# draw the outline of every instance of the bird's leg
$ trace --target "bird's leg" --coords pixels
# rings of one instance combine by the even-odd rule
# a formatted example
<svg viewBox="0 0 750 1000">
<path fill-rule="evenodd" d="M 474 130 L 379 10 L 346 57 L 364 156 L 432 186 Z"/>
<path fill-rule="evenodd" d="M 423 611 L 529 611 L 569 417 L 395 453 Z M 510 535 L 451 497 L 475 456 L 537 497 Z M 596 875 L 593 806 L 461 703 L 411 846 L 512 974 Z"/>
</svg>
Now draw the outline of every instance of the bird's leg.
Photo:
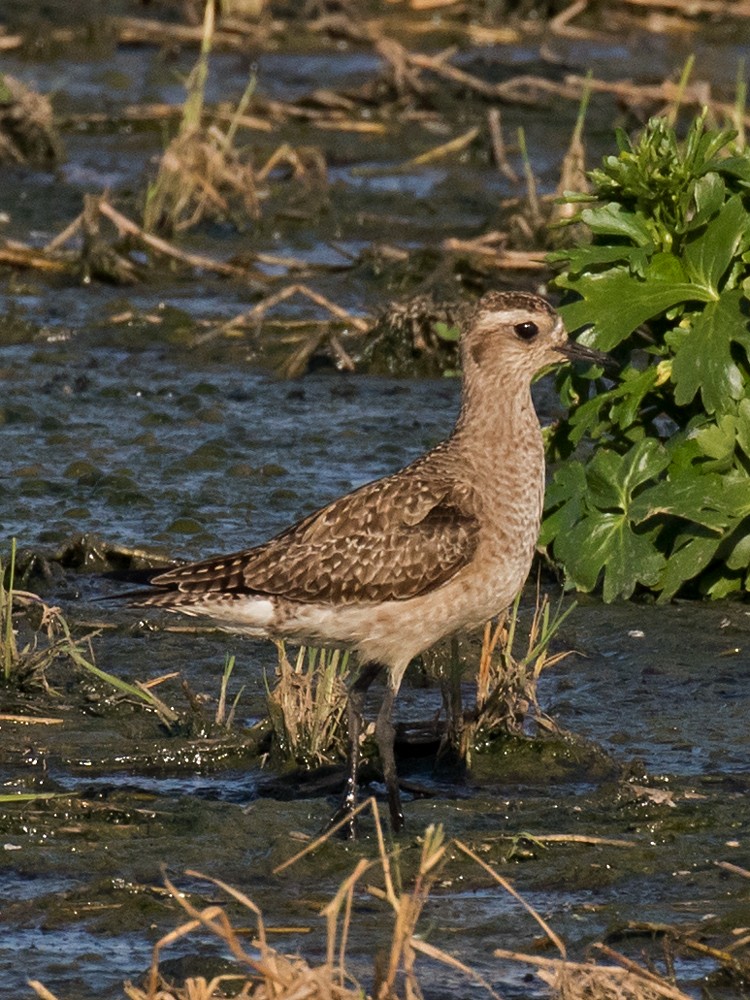
<svg viewBox="0 0 750 1000">
<path fill-rule="evenodd" d="M 404 816 L 400 796 L 394 750 L 394 741 L 395 731 L 391 717 L 396 691 L 389 682 L 386 687 L 386 691 L 376 720 L 375 733 L 387 790 L 392 831 L 395 833 L 401 830 L 404 824 Z"/>
<path fill-rule="evenodd" d="M 355 680 L 350 686 L 347 701 L 347 715 L 349 738 L 349 751 L 346 782 L 341 803 L 327 824 L 327 830 L 348 816 L 348 822 L 343 828 L 344 835 L 349 839 L 355 839 L 357 835 L 356 819 L 351 815 L 357 804 L 358 776 L 360 761 L 360 740 L 363 723 L 363 714 L 367 690 L 383 668 L 380 663 L 366 663 L 361 667 Z"/>
</svg>

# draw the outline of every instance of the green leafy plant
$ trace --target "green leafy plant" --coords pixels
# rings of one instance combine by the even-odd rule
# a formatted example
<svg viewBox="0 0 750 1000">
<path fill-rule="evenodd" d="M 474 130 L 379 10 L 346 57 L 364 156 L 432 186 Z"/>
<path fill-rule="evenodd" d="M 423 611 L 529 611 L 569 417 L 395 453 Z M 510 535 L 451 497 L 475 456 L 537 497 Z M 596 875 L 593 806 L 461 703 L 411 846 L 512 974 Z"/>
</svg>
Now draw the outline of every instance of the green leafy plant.
<svg viewBox="0 0 750 1000">
<path fill-rule="evenodd" d="M 654 117 L 634 143 L 618 132 L 619 150 L 589 175 L 593 194 L 574 198 L 583 206 L 573 221 L 591 234 L 590 242 L 550 255 L 562 268 L 555 283 L 568 294 L 561 311 L 570 331 L 592 325 L 581 339 L 613 354 L 623 364 L 614 384 L 600 382 L 596 394 L 585 376 L 569 372 L 560 376 L 559 388 L 570 415 L 548 435 L 551 458 L 561 460 L 548 489 L 542 535 L 573 586 L 589 592 L 601 584 L 605 600 L 631 596 L 636 588 L 646 588 L 666 600 L 681 591 L 720 597 L 746 589 L 750 572 L 750 336 L 747 293 L 750 286 L 750 152 L 738 144 L 735 133 L 708 128 L 703 115 L 694 120 L 682 141 L 670 121 Z M 593 453 L 580 456 L 583 439 L 593 440 Z"/>
</svg>

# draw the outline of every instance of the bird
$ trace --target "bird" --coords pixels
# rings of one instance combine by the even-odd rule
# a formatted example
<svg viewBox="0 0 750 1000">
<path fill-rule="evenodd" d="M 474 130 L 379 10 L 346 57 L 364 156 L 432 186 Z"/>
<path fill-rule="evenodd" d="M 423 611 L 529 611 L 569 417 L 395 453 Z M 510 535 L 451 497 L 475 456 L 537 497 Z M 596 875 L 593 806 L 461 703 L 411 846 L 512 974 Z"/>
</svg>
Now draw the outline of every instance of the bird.
<svg viewBox="0 0 750 1000">
<path fill-rule="evenodd" d="M 207 618 L 222 628 L 252 636 L 354 650 L 358 666 L 347 695 L 348 763 L 343 798 L 331 821 L 355 837 L 360 746 L 366 693 L 375 679 L 384 673 L 386 682 L 375 724 L 375 737 L 386 789 L 392 831 L 399 832 L 405 824 L 394 752 L 393 705 L 409 662 L 443 638 L 479 627 L 505 610 L 523 587 L 532 564 L 542 515 L 545 474 L 545 457 L 540 423 L 532 403 L 531 384 L 539 371 L 575 359 L 605 367 L 609 356 L 570 340 L 561 316 L 544 297 L 522 291 L 489 291 L 468 311 L 459 338 L 462 378 L 460 413 L 450 436 L 400 470 L 359 487 L 306 516 L 261 545 L 172 568 L 151 578 L 149 590 L 130 604 Z"/>
</svg>

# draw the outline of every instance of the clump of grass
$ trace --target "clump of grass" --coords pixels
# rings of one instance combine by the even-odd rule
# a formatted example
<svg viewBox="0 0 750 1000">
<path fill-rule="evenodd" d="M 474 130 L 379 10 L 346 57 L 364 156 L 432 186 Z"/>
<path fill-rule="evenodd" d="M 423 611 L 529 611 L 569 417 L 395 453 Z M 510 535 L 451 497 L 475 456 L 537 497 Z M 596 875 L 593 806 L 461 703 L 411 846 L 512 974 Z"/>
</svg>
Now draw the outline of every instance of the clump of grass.
<svg viewBox="0 0 750 1000">
<path fill-rule="evenodd" d="M 48 679 L 48 672 L 54 663 L 73 668 L 80 675 L 89 677 L 101 682 L 119 697 L 154 712 L 168 731 L 184 733 L 192 728 L 203 728 L 206 722 L 203 706 L 184 681 L 182 687 L 189 703 L 187 711 L 178 712 L 156 694 L 155 689 L 163 682 L 180 676 L 173 673 L 143 681 L 129 682 L 97 665 L 92 641 L 101 633 L 98 629 L 81 636 L 74 636 L 71 626 L 59 607 L 49 605 L 36 594 L 15 588 L 16 542 L 13 538 L 7 567 L 0 559 L 0 677 L 5 684 L 19 690 L 42 689 L 49 694 L 56 694 Z M 229 683 L 235 663 L 235 656 L 227 656 L 225 663 L 213 722 L 230 732 L 233 726 L 238 702 L 244 689 L 243 685 L 229 704 Z"/>
<path fill-rule="evenodd" d="M 277 642 L 278 657 L 275 686 L 267 692 L 268 710 L 277 744 L 288 759 L 307 767 L 313 767 L 341 759 L 345 754 L 343 720 L 346 712 L 347 690 L 345 679 L 348 673 L 350 653 L 346 651 L 299 647 L 294 664 L 289 661 L 284 642 Z"/>
<path fill-rule="evenodd" d="M 148 187 L 142 227 L 149 232 L 161 231 L 168 234 L 194 226 L 206 217 L 225 219 L 232 215 L 232 203 L 238 203 L 242 219 L 257 219 L 260 213 L 256 179 L 252 164 L 244 160 L 235 146 L 236 133 L 255 89 L 255 78 L 250 79 L 225 132 L 216 123 L 204 126 L 205 94 L 215 22 L 215 0 L 206 0 L 200 55 L 186 83 L 187 94 L 178 131 L 163 154 L 155 181 Z"/>
<path fill-rule="evenodd" d="M 63 148 L 59 132 L 55 124 L 53 109 L 48 98 L 30 89 L 17 79 L 6 74 L 0 74 L 0 164 L 20 164 L 31 163 L 48 166 L 58 163 L 63 157 Z"/>
<path fill-rule="evenodd" d="M 215 28 L 216 0 L 206 0 L 200 54 L 186 82 L 187 95 L 177 133 L 163 153 L 156 178 L 147 188 L 142 228 L 148 233 L 160 232 L 168 235 L 191 228 L 205 219 L 231 221 L 240 229 L 261 216 L 260 201 L 269 195 L 265 185 L 271 176 L 281 172 L 305 184 L 306 189 L 325 186 L 327 167 L 324 155 L 317 147 L 293 147 L 284 142 L 272 152 L 263 165 L 253 165 L 252 151 L 238 147 L 236 142 L 239 129 L 246 125 L 258 126 L 258 118 L 248 118 L 247 111 L 255 90 L 256 78 L 252 76 L 231 115 L 219 110 L 207 123 L 205 92 Z M 226 128 L 219 123 L 228 117 Z"/>
<path fill-rule="evenodd" d="M 569 655 L 569 651 L 550 652 L 550 644 L 575 605 L 571 604 L 564 612 L 559 605 L 553 612 L 548 595 L 537 590 L 536 602 L 524 649 L 519 653 L 516 648 L 519 628 L 520 593 L 506 615 L 496 622 L 485 625 L 477 679 L 475 707 L 465 715 L 461 738 L 461 754 L 468 763 L 474 746 L 486 736 L 500 734 L 521 735 L 532 720 L 549 728 L 553 725 L 540 708 L 537 695 L 538 683 L 543 671 L 552 667 Z"/>
<path fill-rule="evenodd" d="M 0 659 L 4 683 L 20 688 L 41 688 L 48 692 L 52 691 L 47 679 L 47 672 L 55 661 L 63 660 L 155 711 L 166 725 L 172 725 L 179 716 L 149 689 L 149 685 L 138 682 L 132 684 L 96 666 L 92 641 L 99 633 L 95 631 L 81 637 L 74 637 L 69 624 L 59 607 L 48 604 L 34 593 L 15 589 L 16 542 L 13 538 L 7 568 L 0 559 Z M 14 627 L 14 608 L 25 613 L 17 631 Z M 25 633 L 24 640 L 18 641 L 22 628 Z"/>
<path fill-rule="evenodd" d="M 452 639 L 448 666 L 436 656 L 426 658 L 429 673 L 439 677 L 448 716 L 447 741 L 469 764 L 474 747 L 492 737 L 524 734 L 531 723 L 554 730 L 554 723 L 541 711 L 536 691 L 541 674 L 561 661 L 569 652 L 550 652 L 550 644 L 575 605 L 553 611 L 548 596 L 539 592 L 526 640 L 520 640 L 520 595 L 503 619 L 486 624 L 477 672 L 475 705 L 464 711 L 461 687 L 464 666 L 459 657 L 457 641 Z M 346 756 L 345 729 L 349 652 L 301 646 L 292 664 L 282 641 L 277 643 L 278 655 L 275 686 L 267 688 L 268 711 L 277 746 L 289 761 L 310 768 L 341 760 Z"/>
<path fill-rule="evenodd" d="M 438 650 L 424 657 L 428 675 L 439 679 L 447 721 L 444 742 L 469 766 L 476 747 L 490 739 L 505 735 L 519 736 L 528 733 L 532 724 L 548 730 L 555 730 L 554 722 L 541 711 L 537 693 L 538 683 L 543 671 L 554 666 L 568 655 L 569 651 L 551 652 L 550 646 L 563 623 L 575 606 L 553 609 L 547 596 L 538 589 L 533 615 L 527 634 L 522 638 L 520 606 L 522 594 L 518 595 L 510 609 L 498 619 L 485 624 L 476 675 L 476 692 L 473 706 L 465 708 L 462 688 L 466 667 L 465 658 L 461 656 L 457 639 L 452 639 L 448 650 Z"/>
<path fill-rule="evenodd" d="M 314 967 L 303 958 L 283 955 L 269 945 L 262 912 L 244 893 L 217 879 L 190 870 L 185 874 L 211 883 L 252 914 L 256 929 L 251 954 L 243 945 L 239 935 L 222 906 L 212 904 L 199 910 L 185 892 L 179 890 L 165 877 L 166 887 L 190 919 L 157 941 L 149 973 L 143 986 L 125 983 L 125 992 L 129 1000 L 214 1000 L 225 995 L 244 996 L 255 1000 L 305 998 L 312 1000 L 364 1000 L 368 995 L 346 968 L 347 948 L 356 900 L 364 889 L 371 895 L 387 903 L 393 914 L 391 943 L 384 961 L 376 964 L 374 988 L 371 995 L 381 1000 L 397 997 L 403 984 L 405 997 L 422 997 L 414 965 L 419 952 L 445 962 L 486 986 L 482 979 L 461 963 L 415 936 L 417 924 L 449 850 L 441 826 L 429 826 L 420 841 L 418 866 L 410 889 L 398 891 L 374 801 L 370 799 L 359 807 L 374 810 L 378 851 L 374 859 L 360 858 L 321 913 L 327 923 L 326 961 Z M 240 967 L 250 971 L 219 975 L 210 981 L 202 977 L 189 978 L 183 985 L 170 985 L 159 972 L 162 949 L 203 927 L 223 942 Z M 329 833 L 276 870 L 286 868 L 328 838 Z M 383 889 L 363 882 L 380 868 Z M 56 1000 L 43 986 L 32 981 L 31 985 L 43 1000 Z"/>
<path fill-rule="evenodd" d="M 189 228 L 206 216 L 226 218 L 230 213 L 230 201 L 238 199 L 245 217 L 257 219 L 259 212 L 255 178 L 252 165 L 242 161 L 234 145 L 237 128 L 253 94 L 255 81 L 251 78 L 225 132 L 214 124 L 204 128 L 205 91 L 215 24 L 215 0 L 207 0 L 204 11 L 203 32 L 199 58 L 186 83 L 187 95 L 178 132 L 163 154 L 156 179 L 147 190 L 143 225 L 145 230 L 170 233 Z"/>
<path fill-rule="evenodd" d="M 7 567 L 0 559 L 0 657 L 3 681 L 20 689 L 34 687 L 49 690 L 46 674 L 53 662 L 60 657 L 67 656 L 73 659 L 83 656 L 82 650 L 87 641 L 73 639 L 67 624 L 59 609 L 46 603 L 35 594 L 15 588 L 16 540 L 13 538 Z"/>
</svg>

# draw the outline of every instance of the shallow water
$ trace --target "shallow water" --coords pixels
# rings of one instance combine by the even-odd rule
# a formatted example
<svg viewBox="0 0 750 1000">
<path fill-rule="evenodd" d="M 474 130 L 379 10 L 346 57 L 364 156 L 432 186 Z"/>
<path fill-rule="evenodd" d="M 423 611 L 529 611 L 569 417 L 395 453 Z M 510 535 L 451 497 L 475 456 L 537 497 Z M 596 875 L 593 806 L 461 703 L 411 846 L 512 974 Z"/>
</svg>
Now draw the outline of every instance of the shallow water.
<svg viewBox="0 0 750 1000">
<path fill-rule="evenodd" d="M 0 535 L 52 556 L 73 537 L 95 535 L 109 545 L 148 547 L 167 556 L 193 558 L 258 542 L 341 492 L 399 467 L 448 433 L 458 406 L 456 381 L 396 379 L 318 372 L 288 383 L 269 373 L 282 352 L 267 335 L 187 347 L 200 321 L 221 322 L 249 307 L 254 292 L 236 282 L 164 272 L 128 290 L 10 273 L 0 288 Z M 441 823 L 505 875 L 579 956 L 602 938 L 638 960 L 670 949 L 638 924 L 664 922 L 722 948 L 750 923 L 750 882 L 716 865 L 718 861 L 750 868 L 750 616 L 741 604 L 613 605 L 584 598 L 565 626 L 559 645 L 576 650 L 539 685 L 542 708 L 579 740 L 545 747 L 509 745 L 480 756 L 466 778 L 433 769 L 432 758 L 401 761 L 403 772 L 433 795 L 408 801 L 408 830 L 400 842 L 405 880 L 416 866 L 416 839 L 429 823 Z M 192 867 L 235 885 L 259 903 L 271 925 L 305 928 L 274 935 L 274 944 L 319 961 L 325 953 L 321 911 L 362 853 L 375 853 L 371 835 L 356 846 L 334 842 L 278 877 L 271 870 L 300 847 L 295 834 L 315 835 L 330 811 L 332 799 L 321 792 L 306 797 L 261 768 L 246 741 L 214 731 L 169 737 L 153 716 L 65 678 L 56 697 L 35 706 L 62 726 L 0 723 L 2 791 L 60 792 L 62 797 L 0 806 L 0 994 L 27 996 L 26 978 L 38 978 L 62 1000 L 120 997 L 123 979 L 141 979 L 154 942 L 181 918 L 163 891 L 162 870 L 208 899 L 217 895 L 181 873 Z M 185 241 L 191 248 L 225 258 L 249 247 L 335 265 L 378 240 L 429 250 L 447 235 L 473 236 L 497 223 L 497 200 L 516 190 L 478 155 L 404 173 L 393 168 L 450 136 L 393 125 L 385 137 L 325 135 L 294 123 L 256 141 L 266 156 L 282 141 L 324 143 L 331 183 L 326 212 L 290 221 L 277 191 L 252 232 L 208 225 Z M 237 654 L 231 694 L 244 685 L 237 717 L 247 727 L 265 715 L 265 679 L 276 663 L 271 644 L 148 627 L 134 612 L 97 600 L 120 587 L 72 557 L 39 586 L 78 626 L 107 625 L 93 643 L 98 665 L 132 681 L 179 670 L 194 691 L 216 700 L 226 654 Z M 79 212 L 82 192 L 112 187 L 127 206 L 161 144 L 160 129 L 78 127 L 66 131 L 68 159 L 56 175 L 12 167 L 4 178 L 5 235 L 42 244 Z M 535 949 L 540 929 L 512 898 L 473 865 L 456 855 L 433 890 L 421 926 L 428 939 L 484 975 L 504 997 L 538 998 L 545 988 L 522 967 L 493 959 L 493 948 Z M 42 61 L 4 55 L 3 70 L 57 92 L 57 113 L 71 115 L 138 102 L 183 100 L 177 74 L 190 68 L 195 54 L 106 48 L 97 52 Z M 319 86 L 357 85 L 373 71 L 374 57 L 341 44 L 316 51 L 217 56 L 208 99 L 237 96 L 257 61 L 260 93 L 287 100 Z M 607 44 L 554 39 L 560 71 L 593 65 L 599 75 L 661 75 L 679 65 L 694 43 L 709 51 L 702 35 L 686 39 L 624 37 Z M 543 191 L 553 188 L 576 110 L 566 107 L 503 110 L 508 136 L 522 123 Z M 375 267 L 316 273 L 313 287 L 358 314 L 401 294 Z M 359 893 L 349 948 L 350 968 L 369 984 L 374 954 L 390 934 L 385 906 Z M 742 984 L 721 979 L 710 959 L 681 949 L 674 959 L 679 981 L 692 997 L 738 998 Z M 423 988 L 430 998 L 487 995 L 452 969 L 419 959 Z M 441 702 L 415 672 L 406 682 L 396 713 L 402 722 L 430 718 Z M 168 968 L 176 976 L 203 970 L 214 945 L 191 938 L 168 950 Z M 609 98 L 591 106 L 590 160 L 610 146 L 615 104 Z M 497 76 L 542 69 L 537 41 L 524 40 L 492 67 Z M 733 79 L 736 38 L 729 38 L 700 67 L 720 81 Z M 474 121 L 460 100 L 449 108 L 452 136 Z M 291 300 L 279 314 L 309 318 L 316 310 Z M 2 711 L 36 708 L 2 690 Z M 587 835 L 592 842 L 529 841 L 553 834 Z M 537 394 L 542 414 L 554 413 L 548 385 Z M 632 846 L 610 846 L 594 838 L 625 840 Z M 462 64 L 490 56 L 471 50 Z M 169 696 L 185 707 L 177 684 Z M 131 322 L 110 321 L 132 309 Z"/>
</svg>

